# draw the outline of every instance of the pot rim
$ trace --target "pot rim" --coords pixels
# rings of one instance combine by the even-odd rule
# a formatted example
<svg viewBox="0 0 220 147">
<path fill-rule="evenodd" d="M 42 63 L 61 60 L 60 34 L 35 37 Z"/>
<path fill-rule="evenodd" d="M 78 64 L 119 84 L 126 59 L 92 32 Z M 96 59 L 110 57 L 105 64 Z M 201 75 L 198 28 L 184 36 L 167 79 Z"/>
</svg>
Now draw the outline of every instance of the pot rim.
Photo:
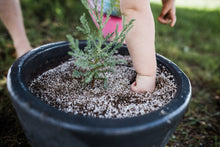
<svg viewBox="0 0 220 147">
<path fill-rule="evenodd" d="M 32 50 L 21 57 L 10 67 L 7 78 L 7 87 L 11 97 L 12 101 L 17 105 L 24 111 L 38 118 L 43 121 L 47 122 L 54 125 L 73 130 L 88 133 L 109 134 L 113 134 L 117 135 L 150 129 L 159 125 L 166 123 L 171 124 L 174 118 L 181 114 L 185 112 L 191 98 L 191 85 L 189 80 L 183 71 L 174 63 L 168 59 L 161 55 L 157 54 L 157 61 L 162 63 L 173 74 L 177 83 L 177 92 L 175 98 L 170 102 L 160 109 L 141 116 L 118 119 L 106 118 L 97 118 L 86 116 L 75 115 L 70 113 L 66 113 L 50 106 L 41 100 L 29 91 L 24 82 L 22 73 L 23 67 L 27 62 L 44 53 L 56 48 L 69 46 L 69 42 L 62 41 L 44 45 Z M 86 40 L 78 42 L 81 44 L 85 44 Z M 126 49 L 126 46 L 122 47 Z"/>
</svg>

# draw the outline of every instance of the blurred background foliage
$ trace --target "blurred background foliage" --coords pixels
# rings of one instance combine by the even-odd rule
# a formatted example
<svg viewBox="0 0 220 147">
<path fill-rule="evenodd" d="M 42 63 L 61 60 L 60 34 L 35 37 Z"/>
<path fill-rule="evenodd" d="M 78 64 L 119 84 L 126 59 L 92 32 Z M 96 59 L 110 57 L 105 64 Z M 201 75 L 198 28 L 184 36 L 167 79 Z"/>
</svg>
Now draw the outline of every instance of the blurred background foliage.
<svg viewBox="0 0 220 147">
<path fill-rule="evenodd" d="M 167 146 L 211 146 L 216 147 L 220 146 L 220 57 L 220 0 L 183 0 L 176 0 L 177 8 L 177 23 L 173 29 L 166 25 L 159 24 L 156 19 L 160 15 L 161 5 L 160 0 L 151 0 L 151 6 L 155 18 L 156 32 L 156 52 L 166 57 L 173 61 L 185 72 L 192 82 L 193 93 L 191 102 L 188 111 L 169 142 Z M 90 18 L 88 13 L 82 5 L 80 0 L 55 0 L 51 1 L 41 0 L 21 0 L 21 4 L 23 12 L 24 21 L 28 37 L 33 47 L 36 47 L 48 43 L 66 40 L 66 34 L 70 34 L 79 39 L 85 39 L 85 36 L 77 32 L 75 27 L 80 25 L 79 18 L 84 11 L 86 13 L 90 23 L 95 30 L 95 27 Z M 10 66 L 16 59 L 12 41 L 4 26 L 0 21 L 0 127 L 0 146 L 27 146 L 29 145 L 24 135 L 8 95 L 6 85 L 6 79 L 7 72 Z"/>
</svg>

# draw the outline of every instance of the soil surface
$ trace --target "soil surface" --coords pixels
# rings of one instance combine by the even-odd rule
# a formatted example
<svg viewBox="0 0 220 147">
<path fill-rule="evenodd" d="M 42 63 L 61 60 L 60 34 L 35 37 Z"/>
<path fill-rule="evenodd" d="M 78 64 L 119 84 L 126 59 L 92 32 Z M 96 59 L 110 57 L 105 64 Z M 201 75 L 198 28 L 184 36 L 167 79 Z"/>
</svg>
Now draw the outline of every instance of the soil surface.
<svg viewBox="0 0 220 147">
<path fill-rule="evenodd" d="M 32 81 L 29 87 L 30 91 L 47 103 L 52 106 L 60 110 L 68 113 L 72 113 L 85 116 L 89 116 L 103 118 L 120 118 L 131 117 L 141 115 L 157 110 L 162 107 L 168 103 L 174 98 L 176 91 L 176 86 L 174 78 L 166 68 L 162 65 L 158 65 L 157 72 L 157 78 L 155 91 L 152 93 L 147 92 L 142 94 L 130 91 L 130 85 L 135 79 L 136 73 L 132 65 L 131 58 L 128 56 L 121 56 L 119 55 L 115 58 L 127 60 L 127 64 L 118 64 L 114 69 L 115 73 L 105 73 L 108 78 L 108 88 L 105 90 L 103 81 L 99 80 L 95 81 L 95 86 L 89 85 L 86 86 L 82 84 L 80 79 L 73 78 L 72 73 L 75 68 L 74 62 L 73 58 L 52 69 L 45 72 L 41 75 Z"/>
</svg>

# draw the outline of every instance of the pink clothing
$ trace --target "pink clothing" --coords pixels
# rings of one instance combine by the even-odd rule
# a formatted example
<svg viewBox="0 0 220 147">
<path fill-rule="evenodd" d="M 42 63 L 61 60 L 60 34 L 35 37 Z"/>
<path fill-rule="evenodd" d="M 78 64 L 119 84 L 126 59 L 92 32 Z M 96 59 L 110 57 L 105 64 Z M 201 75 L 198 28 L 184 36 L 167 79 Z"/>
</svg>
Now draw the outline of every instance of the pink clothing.
<svg viewBox="0 0 220 147">
<path fill-rule="evenodd" d="M 123 28 L 122 22 L 122 18 L 121 17 L 111 16 L 110 17 L 110 18 L 108 22 L 106 24 L 102 31 L 103 36 L 105 37 L 109 34 L 110 34 L 115 31 L 117 25 L 118 23 L 118 32 L 120 32 Z M 92 14 L 91 16 L 93 21 L 97 27 L 99 27 L 97 23 L 93 17 L 92 18 Z M 103 23 L 106 19 L 105 13 L 103 17 Z"/>
<path fill-rule="evenodd" d="M 120 32 L 123 28 L 122 22 L 122 18 L 120 17 L 115 16 L 111 15 L 109 20 L 106 24 L 102 31 L 103 36 L 105 37 L 109 34 L 110 34 L 115 31 L 117 25 L 118 23 L 118 32 Z M 97 23 L 91 14 L 90 14 L 92 18 L 93 21 L 97 27 L 99 27 Z M 106 15 L 104 13 L 103 19 L 103 23 L 106 19 Z M 91 1 L 92 0 L 88 0 L 90 3 L 91 4 L 93 5 Z"/>
</svg>

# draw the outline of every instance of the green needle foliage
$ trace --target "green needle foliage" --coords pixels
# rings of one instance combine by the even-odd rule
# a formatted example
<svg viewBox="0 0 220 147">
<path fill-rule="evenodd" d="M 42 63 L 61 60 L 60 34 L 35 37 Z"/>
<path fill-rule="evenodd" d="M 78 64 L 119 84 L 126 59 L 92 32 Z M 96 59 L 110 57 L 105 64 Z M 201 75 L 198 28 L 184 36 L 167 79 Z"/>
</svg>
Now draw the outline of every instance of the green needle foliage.
<svg viewBox="0 0 220 147">
<path fill-rule="evenodd" d="M 123 30 L 118 34 L 118 25 L 113 33 L 109 34 L 105 37 L 102 35 L 102 31 L 105 25 L 108 21 L 110 17 L 113 7 L 109 10 L 108 10 L 106 15 L 106 19 L 103 23 L 103 17 L 104 13 L 103 10 L 103 6 L 104 0 L 101 0 L 100 10 L 98 10 L 98 6 L 96 5 L 93 7 L 89 5 L 88 0 L 81 0 L 82 3 L 96 21 L 99 26 L 96 30 L 91 30 L 87 20 L 85 14 L 81 15 L 80 21 L 82 25 L 81 27 L 77 27 L 77 30 L 86 35 L 87 45 L 82 51 L 79 47 L 79 40 L 75 39 L 70 35 L 66 35 L 70 43 L 70 48 L 72 49 L 69 53 L 75 60 L 74 64 L 81 70 L 74 70 L 73 75 L 74 78 L 81 78 L 85 84 L 91 83 L 94 87 L 95 80 L 99 79 L 104 81 L 104 87 L 107 88 L 107 81 L 106 72 L 115 72 L 111 69 L 113 69 L 117 63 L 121 63 L 125 61 L 120 60 L 116 60 L 113 55 L 118 48 L 122 47 L 125 37 L 128 32 L 133 26 L 133 19 L 126 25 L 123 18 Z M 110 42 L 107 40 L 114 36 L 114 40 Z M 97 4 L 97 0 L 93 0 L 94 5 Z M 113 4 L 114 6 L 114 1 Z"/>
</svg>

